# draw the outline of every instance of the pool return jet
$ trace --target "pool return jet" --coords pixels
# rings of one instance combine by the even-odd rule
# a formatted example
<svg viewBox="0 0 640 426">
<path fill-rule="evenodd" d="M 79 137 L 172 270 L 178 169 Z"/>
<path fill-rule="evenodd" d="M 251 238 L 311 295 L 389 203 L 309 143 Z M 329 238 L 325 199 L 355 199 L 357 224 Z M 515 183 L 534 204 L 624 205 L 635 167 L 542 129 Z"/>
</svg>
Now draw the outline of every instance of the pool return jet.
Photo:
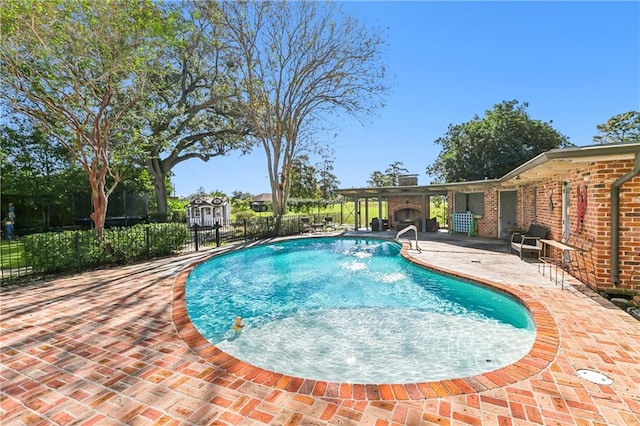
<svg viewBox="0 0 640 426">
<path fill-rule="evenodd" d="M 408 232 L 413 230 L 415 234 L 415 242 L 416 250 L 421 253 L 421 249 L 418 245 L 418 231 L 415 225 L 410 225 L 397 232 L 395 239 L 399 241 L 399 237 L 404 234 Z M 410 249 L 412 249 L 411 242 L 410 238 L 409 241 Z"/>
</svg>

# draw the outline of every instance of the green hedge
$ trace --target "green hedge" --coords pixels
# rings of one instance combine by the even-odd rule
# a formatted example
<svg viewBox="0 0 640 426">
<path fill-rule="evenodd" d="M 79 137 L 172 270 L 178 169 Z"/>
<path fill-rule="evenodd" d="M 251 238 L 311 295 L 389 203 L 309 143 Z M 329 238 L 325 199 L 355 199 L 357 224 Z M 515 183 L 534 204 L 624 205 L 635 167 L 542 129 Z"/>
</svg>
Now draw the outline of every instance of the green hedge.
<svg viewBox="0 0 640 426">
<path fill-rule="evenodd" d="M 78 231 L 68 231 L 56 233 L 32 234 L 24 237 L 24 248 L 27 265 L 31 267 L 33 272 L 52 272 L 68 270 L 75 270 L 112 263 L 127 263 L 137 260 L 166 255 L 180 251 L 189 238 L 189 230 L 185 224 L 177 223 L 159 223 L 157 224 L 143 224 L 125 228 L 115 228 L 105 229 L 103 241 L 100 243 L 94 230 Z"/>
</svg>

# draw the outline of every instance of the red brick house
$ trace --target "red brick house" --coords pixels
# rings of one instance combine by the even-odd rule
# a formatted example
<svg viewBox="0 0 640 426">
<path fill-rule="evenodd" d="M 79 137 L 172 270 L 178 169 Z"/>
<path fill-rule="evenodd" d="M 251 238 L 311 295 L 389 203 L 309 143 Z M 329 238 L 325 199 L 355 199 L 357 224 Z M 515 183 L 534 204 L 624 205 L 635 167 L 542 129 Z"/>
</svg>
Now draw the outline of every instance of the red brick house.
<svg viewBox="0 0 640 426">
<path fill-rule="evenodd" d="M 514 229 L 526 229 L 534 222 L 550 229 L 548 238 L 560 241 L 566 240 L 570 233 L 592 242 L 591 251 L 585 259 L 591 278 L 589 283 L 593 288 L 617 287 L 640 290 L 640 142 L 631 143 L 598 145 L 557 149 L 543 153 L 498 179 L 425 186 L 409 185 L 390 188 L 365 188 L 338 191 L 345 196 L 387 199 L 390 227 L 397 226 L 399 217 L 396 213 L 402 210 L 412 220 L 424 225 L 429 217 L 429 197 L 446 193 L 448 203 L 449 229 L 455 230 L 453 220 L 457 213 L 470 212 L 475 215 L 476 235 L 493 238 L 507 238 Z"/>
</svg>

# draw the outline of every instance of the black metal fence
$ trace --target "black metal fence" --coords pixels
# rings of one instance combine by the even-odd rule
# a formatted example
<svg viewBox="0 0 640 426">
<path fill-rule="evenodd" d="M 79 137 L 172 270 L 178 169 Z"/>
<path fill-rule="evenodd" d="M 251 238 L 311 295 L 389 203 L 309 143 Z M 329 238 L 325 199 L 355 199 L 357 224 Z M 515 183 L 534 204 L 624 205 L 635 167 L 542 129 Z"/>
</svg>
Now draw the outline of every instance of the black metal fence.
<svg viewBox="0 0 640 426">
<path fill-rule="evenodd" d="M 335 224 L 322 219 L 291 215 L 282 217 L 279 232 L 275 230 L 275 219 L 271 217 L 256 217 L 242 220 L 227 226 L 197 226 L 190 227 L 182 223 L 148 224 L 124 228 L 116 228 L 106 229 L 103 242 L 99 242 L 94 230 L 80 230 L 26 235 L 18 240 L 2 241 L 0 248 L 1 279 L 3 284 L 58 275 L 63 273 L 76 272 L 110 264 L 123 264 L 163 256 L 206 249 L 233 242 L 248 241 L 270 237 L 294 235 L 307 232 L 334 229 Z"/>
</svg>

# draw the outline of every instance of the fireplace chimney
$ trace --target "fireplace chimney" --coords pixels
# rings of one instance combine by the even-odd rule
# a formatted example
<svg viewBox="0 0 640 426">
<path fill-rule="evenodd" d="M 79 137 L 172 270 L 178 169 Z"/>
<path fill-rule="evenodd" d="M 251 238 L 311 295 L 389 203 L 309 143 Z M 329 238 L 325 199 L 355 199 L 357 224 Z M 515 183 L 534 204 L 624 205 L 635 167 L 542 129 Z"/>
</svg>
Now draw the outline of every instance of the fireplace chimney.
<svg viewBox="0 0 640 426">
<path fill-rule="evenodd" d="M 418 184 L 418 174 L 408 174 L 404 175 L 399 175 L 398 178 L 398 185 L 401 186 L 417 186 Z"/>
</svg>

